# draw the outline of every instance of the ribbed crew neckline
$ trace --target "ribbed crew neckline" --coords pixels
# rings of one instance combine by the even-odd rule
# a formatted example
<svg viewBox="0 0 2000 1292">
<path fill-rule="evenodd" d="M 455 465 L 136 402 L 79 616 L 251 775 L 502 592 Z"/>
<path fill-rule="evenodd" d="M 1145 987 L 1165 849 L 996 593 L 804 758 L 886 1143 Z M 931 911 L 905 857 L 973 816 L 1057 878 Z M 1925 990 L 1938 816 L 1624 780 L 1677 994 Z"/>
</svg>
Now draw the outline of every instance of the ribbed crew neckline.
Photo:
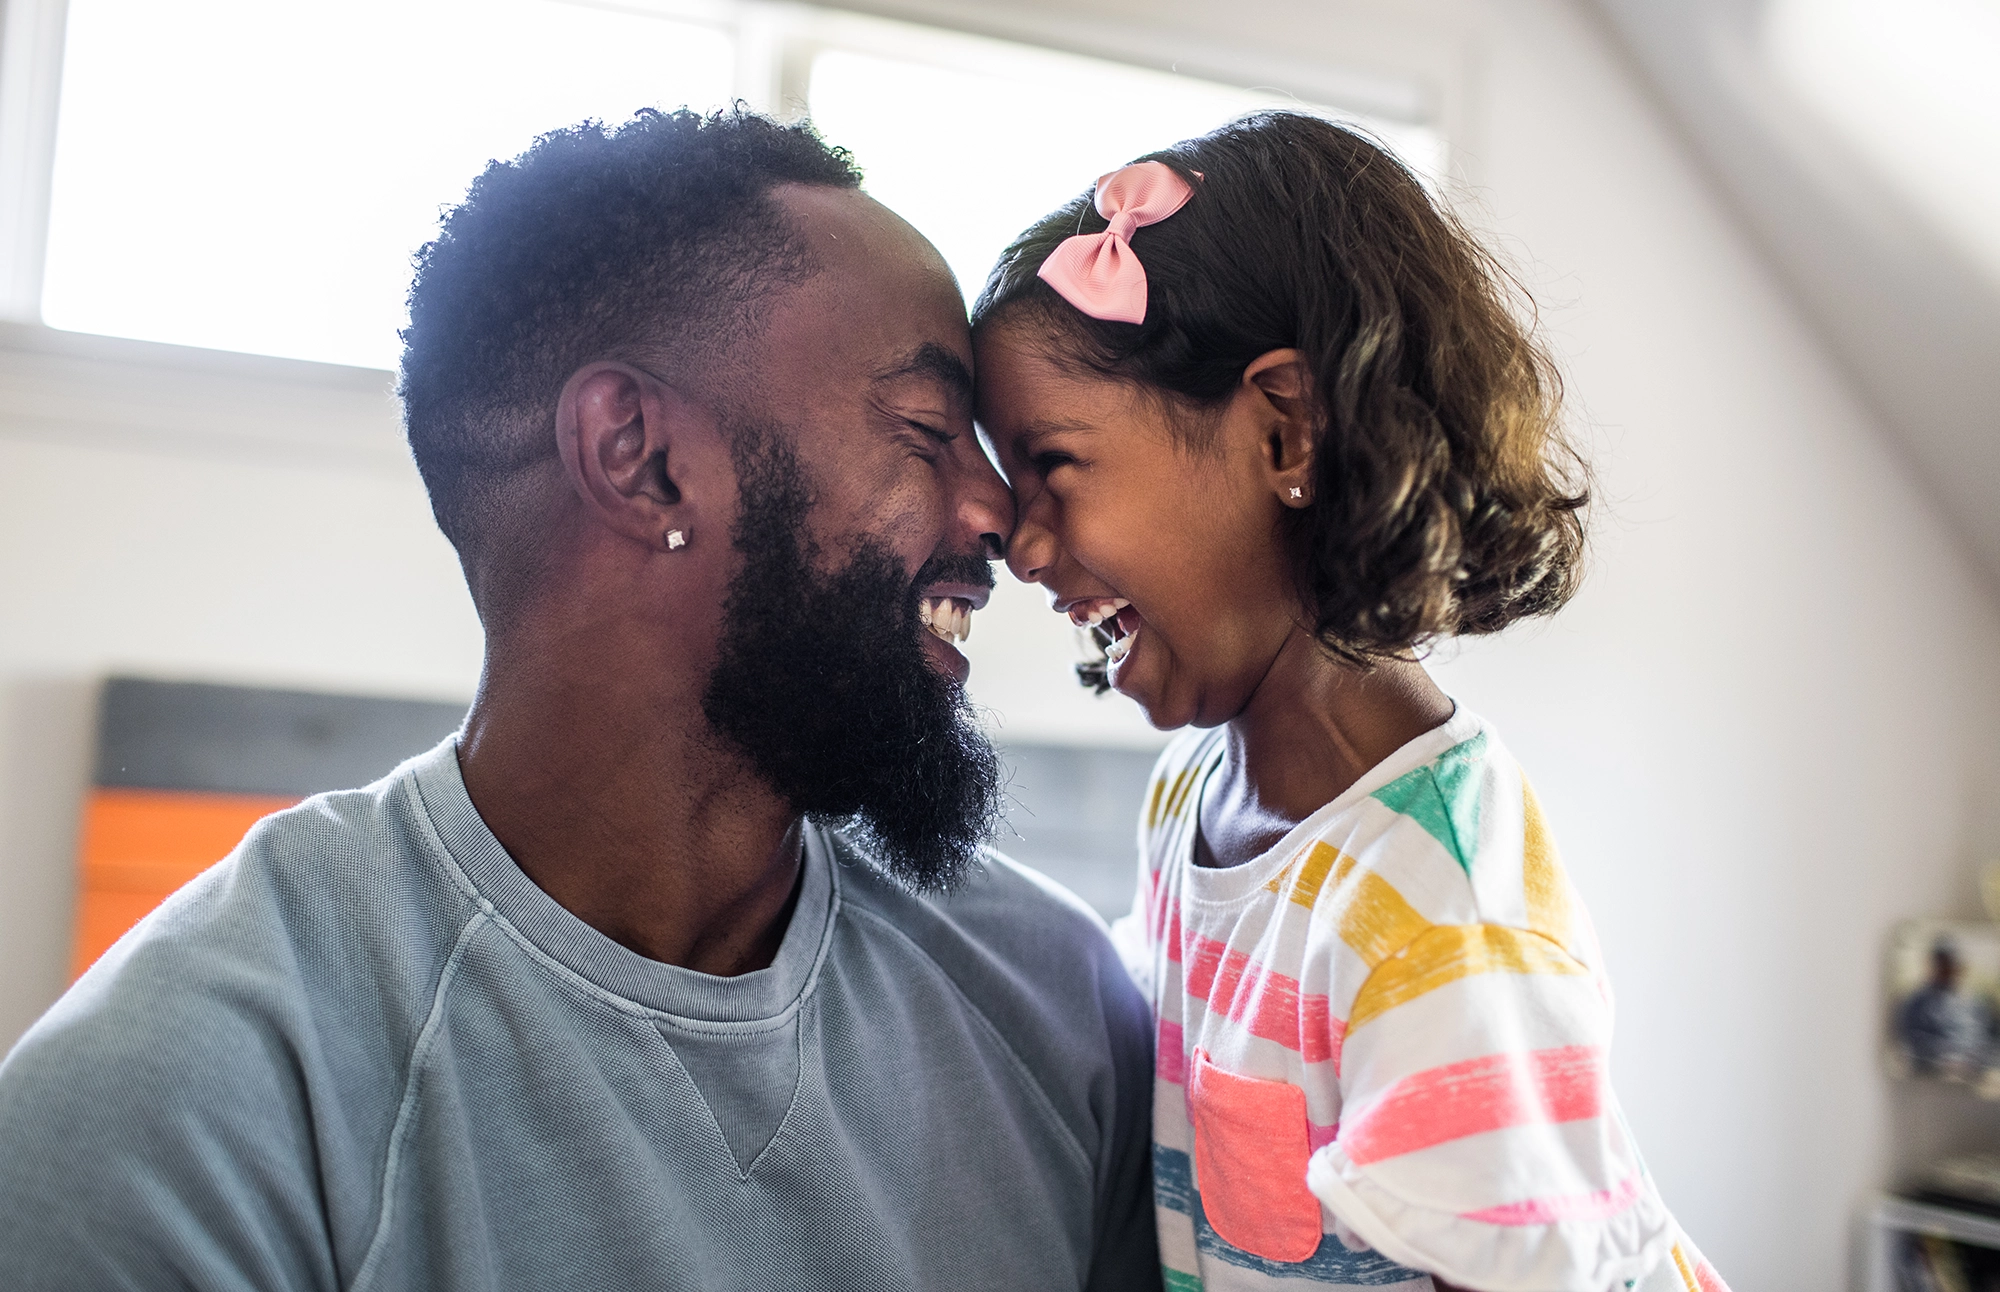
<svg viewBox="0 0 2000 1292">
<path fill-rule="evenodd" d="M 647 958 L 617 943 L 577 917 L 535 884 L 519 867 L 481 819 L 466 790 L 457 758 L 456 736 L 414 760 L 411 769 L 419 801 L 454 864 L 496 914 L 541 952 L 602 990 L 657 1012 L 705 1024 L 769 1024 L 792 1012 L 811 989 L 830 944 L 839 895 L 831 844 L 819 826 L 803 825 L 803 877 L 799 897 L 773 963 L 767 968 L 731 977 L 710 975 Z"/>
</svg>

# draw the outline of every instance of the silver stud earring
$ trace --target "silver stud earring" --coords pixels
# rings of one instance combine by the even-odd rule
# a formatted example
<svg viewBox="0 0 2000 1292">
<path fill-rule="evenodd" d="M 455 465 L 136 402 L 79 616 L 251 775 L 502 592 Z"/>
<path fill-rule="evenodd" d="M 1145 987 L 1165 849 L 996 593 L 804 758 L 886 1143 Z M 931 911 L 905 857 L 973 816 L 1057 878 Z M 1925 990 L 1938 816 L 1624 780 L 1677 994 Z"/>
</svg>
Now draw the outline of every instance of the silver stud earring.
<svg viewBox="0 0 2000 1292">
<path fill-rule="evenodd" d="M 687 537 L 681 529 L 669 530 L 665 540 L 668 551 L 677 550 L 687 545 Z"/>
<path fill-rule="evenodd" d="M 1290 487 L 1290 497 L 1294 499 L 1303 499 L 1302 489 L 1297 486 Z"/>
</svg>

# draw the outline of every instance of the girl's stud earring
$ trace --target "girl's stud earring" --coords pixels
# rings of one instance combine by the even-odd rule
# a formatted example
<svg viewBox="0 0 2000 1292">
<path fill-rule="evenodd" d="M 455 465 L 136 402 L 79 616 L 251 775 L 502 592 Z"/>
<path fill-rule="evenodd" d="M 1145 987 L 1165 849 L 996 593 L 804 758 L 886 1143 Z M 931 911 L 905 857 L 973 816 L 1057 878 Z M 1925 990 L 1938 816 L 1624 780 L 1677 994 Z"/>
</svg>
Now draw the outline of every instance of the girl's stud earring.
<svg viewBox="0 0 2000 1292">
<path fill-rule="evenodd" d="M 1297 486 L 1290 487 L 1290 497 L 1294 499 L 1303 499 L 1302 489 Z"/>
<path fill-rule="evenodd" d="M 669 530 L 665 538 L 667 549 L 671 551 L 679 549 L 687 545 L 687 537 L 681 529 Z"/>
</svg>

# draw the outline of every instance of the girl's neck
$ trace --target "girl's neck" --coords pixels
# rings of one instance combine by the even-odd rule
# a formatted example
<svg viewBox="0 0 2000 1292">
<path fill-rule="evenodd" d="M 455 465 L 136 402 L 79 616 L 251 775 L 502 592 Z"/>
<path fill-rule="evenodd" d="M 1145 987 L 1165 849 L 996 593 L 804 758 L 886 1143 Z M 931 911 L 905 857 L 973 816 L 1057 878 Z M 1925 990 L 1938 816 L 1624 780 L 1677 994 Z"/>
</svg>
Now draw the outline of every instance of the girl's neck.
<svg viewBox="0 0 2000 1292">
<path fill-rule="evenodd" d="M 1451 718 L 1454 705 L 1415 660 L 1392 660 L 1363 671 L 1329 656 L 1304 630 L 1294 631 L 1242 713 L 1228 724 L 1224 762 L 1211 778 L 1200 805 L 1196 849 L 1197 865 L 1226 867 L 1252 860 L 1273 846 L 1297 824 L 1340 795 L 1397 749 Z"/>
</svg>

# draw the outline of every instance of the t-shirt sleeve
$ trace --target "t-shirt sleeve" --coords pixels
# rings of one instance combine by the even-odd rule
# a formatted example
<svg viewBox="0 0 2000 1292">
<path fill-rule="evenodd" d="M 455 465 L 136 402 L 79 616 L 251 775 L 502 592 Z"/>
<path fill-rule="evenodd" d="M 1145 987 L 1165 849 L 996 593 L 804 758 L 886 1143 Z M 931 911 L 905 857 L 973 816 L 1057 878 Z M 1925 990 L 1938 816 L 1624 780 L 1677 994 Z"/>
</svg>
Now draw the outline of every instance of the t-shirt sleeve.
<svg viewBox="0 0 2000 1292">
<path fill-rule="evenodd" d="M 216 998 L 174 1003 L 170 986 L 112 994 L 101 965 L 27 1035 L 0 1066 L 0 1286 L 12 1292 L 123 1289 L 333 1289 L 338 1281 L 313 1169 L 314 1153 L 302 1092 L 280 1039 L 252 1015 Z"/>
<path fill-rule="evenodd" d="M 1336 1134 L 1310 1158 L 1307 1183 L 1349 1234 L 1394 1260 L 1480 1292 L 1610 1292 L 1672 1260 L 1676 1231 L 1622 1123 L 1607 1079 L 1610 1009 L 1601 979 L 1560 945 L 1539 934 L 1497 924 L 1433 925 L 1372 971 L 1351 1005 L 1339 1056 L 1342 1109 Z"/>
</svg>

